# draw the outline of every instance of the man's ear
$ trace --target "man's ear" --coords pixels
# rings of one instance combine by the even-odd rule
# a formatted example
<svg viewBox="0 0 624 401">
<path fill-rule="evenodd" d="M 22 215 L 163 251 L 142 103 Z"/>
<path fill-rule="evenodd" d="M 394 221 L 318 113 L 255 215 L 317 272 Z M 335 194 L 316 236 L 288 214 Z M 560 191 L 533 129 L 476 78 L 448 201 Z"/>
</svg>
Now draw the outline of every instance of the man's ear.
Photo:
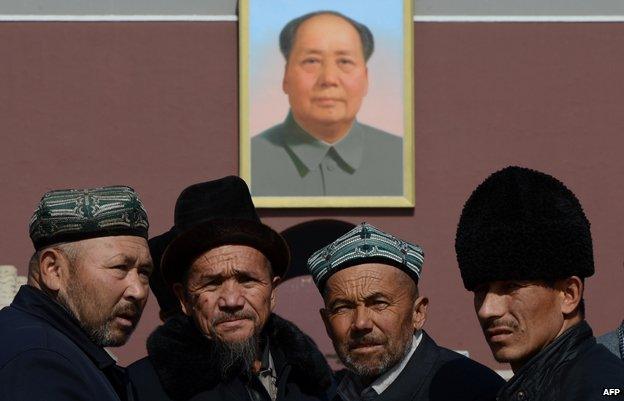
<svg viewBox="0 0 624 401">
<path fill-rule="evenodd" d="M 282 83 L 282 90 L 284 94 L 288 95 L 289 91 L 289 84 L 287 78 L 288 62 L 287 62 L 284 67 L 284 71 Z"/>
<path fill-rule="evenodd" d="M 190 316 L 192 308 L 188 303 L 186 291 L 184 287 L 181 283 L 174 283 L 172 287 L 174 293 L 178 299 L 180 306 L 182 310 L 185 315 Z"/>
<path fill-rule="evenodd" d="M 39 257 L 39 272 L 42 285 L 47 289 L 51 291 L 56 292 L 60 290 L 62 286 L 64 275 L 68 274 L 70 266 L 70 261 L 58 249 L 51 248 L 42 252 Z"/>
<path fill-rule="evenodd" d="M 272 286 L 270 298 L 270 310 L 273 311 L 275 307 L 276 303 L 276 293 L 277 285 L 280 283 L 281 279 L 279 276 L 275 276 L 272 281 Z"/>
<path fill-rule="evenodd" d="M 422 329 L 426 321 L 428 304 L 429 303 L 428 298 L 423 296 L 419 296 L 414 302 L 413 307 L 413 314 L 412 319 L 414 331 L 418 331 Z"/>
<path fill-rule="evenodd" d="M 555 288 L 561 292 L 561 310 L 564 315 L 569 315 L 577 311 L 583 295 L 583 281 L 577 276 L 573 276 L 559 280 L 555 283 Z"/>
</svg>

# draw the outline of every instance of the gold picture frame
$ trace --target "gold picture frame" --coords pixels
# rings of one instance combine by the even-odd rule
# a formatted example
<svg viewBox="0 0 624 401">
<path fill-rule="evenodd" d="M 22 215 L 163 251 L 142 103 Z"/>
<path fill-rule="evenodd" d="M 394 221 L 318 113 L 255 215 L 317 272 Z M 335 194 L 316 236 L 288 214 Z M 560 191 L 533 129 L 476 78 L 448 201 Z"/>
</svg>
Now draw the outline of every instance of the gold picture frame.
<svg viewBox="0 0 624 401">
<path fill-rule="evenodd" d="M 252 170 L 252 126 L 254 122 L 250 114 L 252 107 L 251 91 L 255 91 L 254 99 L 258 99 L 258 93 L 266 93 L 268 91 L 249 87 L 259 82 L 271 81 L 273 86 L 279 85 L 276 77 L 266 78 L 270 74 L 284 74 L 284 67 L 267 68 L 263 76 L 258 77 L 259 73 L 251 69 L 258 65 L 258 60 L 250 60 L 266 48 L 255 44 L 254 39 L 265 34 L 268 28 L 260 29 L 256 26 L 262 26 L 262 18 L 274 18 L 265 25 L 275 24 L 275 14 L 283 11 L 282 20 L 287 17 L 284 4 L 293 5 L 293 0 L 240 0 L 239 5 L 239 168 L 239 174 L 250 186 L 255 207 L 266 208 L 369 208 L 373 207 L 394 208 L 408 208 L 414 206 L 414 144 L 413 27 L 412 0 L 396 0 L 396 6 L 399 11 L 402 24 L 402 46 L 395 46 L 401 51 L 400 60 L 393 68 L 401 70 L 402 112 L 402 178 L 397 178 L 402 187 L 402 192 L 397 194 L 351 195 L 319 195 L 312 196 L 293 194 L 271 194 L 269 188 L 261 195 L 254 193 L 254 174 Z M 301 0 L 301 9 L 310 8 L 311 4 L 316 4 L 309 11 L 332 10 L 350 16 L 335 6 L 324 8 L 316 2 L 308 2 Z M 381 10 L 389 8 L 387 2 L 371 0 Z M 353 6 L 364 7 L 363 0 L 352 0 Z M 262 2 L 262 10 L 254 14 L 255 7 Z M 306 12 L 294 13 L 291 18 L 298 17 Z M 260 102 L 255 103 L 267 107 L 263 97 Z M 387 20 L 386 24 L 392 27 L 392 20 Z M 274 35 L 276 48 L 278 35 Z M 343 5 L 348 2 L 338 2 Z M 251 74 L 256 74 L 252 80 Z M 280 27 L 276 30 L 279 35 Z M 370 90 L 367 96 L 371 96 Z"/>
</svg>

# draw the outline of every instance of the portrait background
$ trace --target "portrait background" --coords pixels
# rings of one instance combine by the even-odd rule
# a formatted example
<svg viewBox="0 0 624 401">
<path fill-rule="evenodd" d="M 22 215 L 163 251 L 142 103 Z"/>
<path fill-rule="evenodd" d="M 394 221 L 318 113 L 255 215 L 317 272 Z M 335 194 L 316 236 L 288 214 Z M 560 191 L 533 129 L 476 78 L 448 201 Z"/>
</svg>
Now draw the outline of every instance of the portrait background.
<svg viewBox="0 0 624 401">
<path fill-rule="evenodd" d="M 367 64 L 368 68 L 369 89 L 357 117 L 359 122 L 371 125 L 398 136 L 404 135 L 403 81 L 403 54 L 404 32 L 402 23 L 403 19 L 403 2 L 399 0 L 390 1 L 362 0 L 337 1 L 333 0 L 301 1 L 282 0 L 250 0 L 249 8 L 249 132 L 252 137 L 284 120 L 289 108 L 287 96 L 282 90 L 282 83 L 285 61 L 279 49 L 279 32 L 292 19 L 310 12 L 324 10 L 337 11 L 367 26 L 372 32 L 375 42 L 375 49 Z"/>
</svg>

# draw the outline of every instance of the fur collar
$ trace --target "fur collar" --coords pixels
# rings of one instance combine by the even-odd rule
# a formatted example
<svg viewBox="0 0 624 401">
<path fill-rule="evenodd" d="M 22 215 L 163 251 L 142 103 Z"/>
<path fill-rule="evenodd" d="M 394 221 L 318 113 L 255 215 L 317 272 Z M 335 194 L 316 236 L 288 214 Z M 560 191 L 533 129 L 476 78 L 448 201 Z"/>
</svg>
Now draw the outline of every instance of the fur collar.
<svg viewBox="0 0 624 401">
<path fill-rule="evenodd" d="M 186 399 L 201 392 L 209 390 L 222 381 L 218 372 L 219 360 L 210 340 L 204 337 L 188 317 L 181 315 L 170 319 L 151 334 L 146 342 L 149 358 L 157 373 L 166 392 L 174 399 Z M 331 384 L 331 371 L 324 358 L 312 340 L 289 321 L 272 314 L 267 323 L 264 330 L 270 342 L 281 350 L 291 368 L 288 381 L 296 383 L 303 391 L 313 394 L 322 394 Z"/>
</svg>

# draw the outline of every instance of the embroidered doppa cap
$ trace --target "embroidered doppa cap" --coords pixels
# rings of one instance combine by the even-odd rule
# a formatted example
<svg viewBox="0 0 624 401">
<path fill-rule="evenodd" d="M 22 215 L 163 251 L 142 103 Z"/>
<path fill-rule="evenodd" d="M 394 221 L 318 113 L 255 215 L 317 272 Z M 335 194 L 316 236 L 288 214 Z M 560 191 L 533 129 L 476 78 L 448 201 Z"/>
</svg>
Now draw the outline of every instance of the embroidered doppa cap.
<svg viewBox="0 0 624 401">
<path fill-rule="evenodd" d="M 55 190 L 45 193 L 41 199 L 30 221 L 29 230 L 30 237 L 36 250 L 40 250 L 47 246 L 63 242 L 72 242 L 90 238 L 121 235 L 139 236 L 147 239 L 149 226 L 147 214 L 137 194 L 132 188 L 125 186 L 109 186 L 100 188 Z"/>
<path fill-rule="evenodd" d="M 560 181 L 548 174 L 522 167 L 510 166 L 494 173 L 476 188 L 465 204 L 458 225 L 455 243 L 458 264 L 465 288 L 472 291 L 479 284 L 502 280 L 552 280 L 571 276 L 588 277 L 594 273 L 594 265 L 590 225 L 576 196 Z"/>
<path fill-rule="evenodd" d="M 307 266 L 317 287 L 322 290 L 330 276 L 340 270 L 359 264 L 376 262 L 389 264 L 403 270 L 418 283 L 424 261 L 424 254 L 422 249 L 418 246 L 399 239 L 369 224 L 364 222 L 326 246 L 315 252 L 308 260 Z"/>
</svg>

